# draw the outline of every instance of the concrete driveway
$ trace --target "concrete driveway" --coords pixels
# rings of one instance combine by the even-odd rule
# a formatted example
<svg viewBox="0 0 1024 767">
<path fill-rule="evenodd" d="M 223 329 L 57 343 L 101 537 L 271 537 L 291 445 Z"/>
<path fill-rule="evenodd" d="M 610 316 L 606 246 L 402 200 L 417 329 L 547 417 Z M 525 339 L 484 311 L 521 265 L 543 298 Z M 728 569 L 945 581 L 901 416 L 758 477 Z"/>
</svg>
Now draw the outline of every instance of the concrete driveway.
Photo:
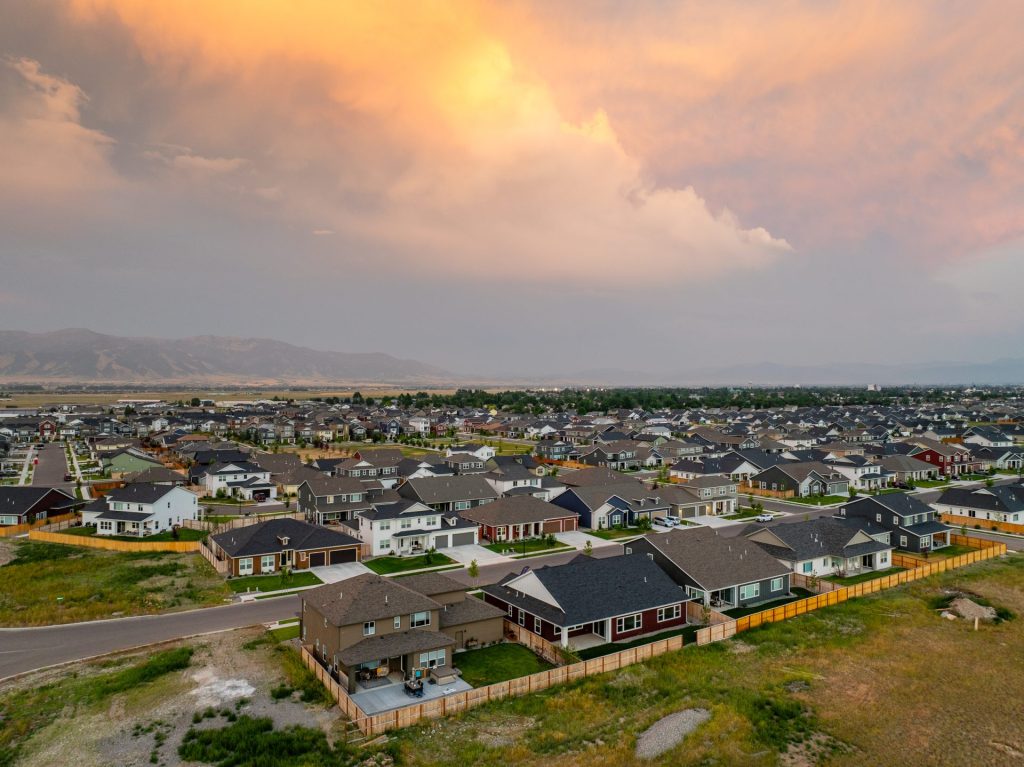
<svg viewBox="0 0 1024 767">
<path fill-rule="evenodd" d="M 570 545 L 578 549 L 583 550 L 588 540 L 593 548 L 612 546 L 619 546 L 620 542 L 607 540 L 589 534 L 579 530 L 567 532 L 555 533 L 556 539 L 563 543 Z"/>
<path fill-rule="evenodd" d="M 310 571 L 325 583 L 334 583 L 363 574 L 373 572 L 361 562 L 349 562 L 332 565 L 310 568 Z"/>
<path fill-rule="evenodd" d="M 468 566 L 475 559 L 479 566 L 507 561 L 509 558 L 492 551 L 481 545 L 473 544 L 438 549 L 438 553 L 444 554 L 455 561 Z"/>
</svg>

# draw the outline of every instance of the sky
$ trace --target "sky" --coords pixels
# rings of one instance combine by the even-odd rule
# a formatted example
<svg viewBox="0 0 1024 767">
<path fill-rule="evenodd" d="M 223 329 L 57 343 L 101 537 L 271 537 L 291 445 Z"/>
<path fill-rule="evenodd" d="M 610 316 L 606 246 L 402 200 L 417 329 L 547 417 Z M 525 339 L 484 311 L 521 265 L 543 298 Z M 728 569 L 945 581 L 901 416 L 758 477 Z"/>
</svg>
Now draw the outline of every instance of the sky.
<svg viewBox="0 0 1024 767">
<path fill-rule="evenodd" d="M 336 0 L 150 2 L 146 0 L 0 0 L 0 328 L 36 331 L 80 326 L 116 335 L 269 337 L 326 350 L 390 352 L 472 375 L 537 375 L 613 368 L 658 371 L 765 361 L 783 363 L 981 361 L 1024 355 L 1024 314 L 1019 309 L 1024 240 L 1024 4 L 1011 0 L 611 2 L 552 3 L 528 0 L 383 3 Z"/>
</svg>

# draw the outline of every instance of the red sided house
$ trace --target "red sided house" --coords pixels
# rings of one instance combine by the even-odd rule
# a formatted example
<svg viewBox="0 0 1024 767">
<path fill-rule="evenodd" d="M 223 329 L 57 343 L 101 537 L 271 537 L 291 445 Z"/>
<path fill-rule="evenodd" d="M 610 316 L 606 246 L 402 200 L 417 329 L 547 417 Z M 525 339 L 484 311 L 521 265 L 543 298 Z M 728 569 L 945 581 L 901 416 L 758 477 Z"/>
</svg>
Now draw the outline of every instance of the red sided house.
<svg viewBox="0 0 1024 767">
<path fill-rule="evenodd" d="M 634 640 L 646 635 L 662 632 L 686 624 L 686 593 L 655 562 L 645 556 L 596 558 L 581 555 L 565 565 L 541 568 L 507 576 L 498 583 L 483 588 L 485 601 L 501 608 L 509 620 L 551 642 L 580 649 L 611 642 Z"/>
<path fill-rule="evenodd" d="M 490 503 L 460 512 L 459 517 L 479 524 L 480 538 L 495 542 L 511 541 L 538 537 L 577 530 L 579 515 L 575 512 L 550 504 L 531 495 L 506 496 Z"/>
</svg>

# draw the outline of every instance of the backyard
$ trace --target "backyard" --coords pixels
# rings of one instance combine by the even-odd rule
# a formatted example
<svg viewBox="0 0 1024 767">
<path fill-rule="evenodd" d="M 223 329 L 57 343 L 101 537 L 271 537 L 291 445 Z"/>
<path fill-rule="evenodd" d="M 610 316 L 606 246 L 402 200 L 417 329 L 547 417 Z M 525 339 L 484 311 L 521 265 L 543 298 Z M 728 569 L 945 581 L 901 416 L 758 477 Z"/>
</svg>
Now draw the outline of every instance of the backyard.
<svg viewBox="0 0 1024 767">
<path fill-rule="evenodd" d="M 813 592 L 800 588 L 791 588 L 791 596 L 763 603 L 753 606 L 736 608 L 724 611 L 724 614 L 734 618 L 738 618 L 755 613 L 776 608 L 792 602 L 812 596 Z"/>
<path fill-rule="evenodd" d="M 0 570 L 0 626 L 28 626 L 81 621 L 199 607 L 223 603 L 230 593 L 224 582 L 200 555 L 167 552 L 125 553 L 27 541 L 0 540 L 0 562 L 7 562 Z"/>
<path fill-rule="evenodd" d="M 208 531 L 186 528 L 179 528 L 177 538 L 172 531 L 166 531 L 143 537 L 133 536 L 99 536 L 105 540 L 128 541 L 132 542 L 137 541 L 159 542 L 178 541 L 198 541 L 203 540 L 209 535 Z M 60 533 L 76 536 L 89 537 L 96 537 L 96 526 L 80 526 L 63 529 Z"/>
<path fill-rule="evenodd" d="M 523 645 L 512 643 L 503 643 L 484 648 L 457 653 L 453 657 L 453 663 L 462 673 L 462 679 L 474 687 L 479 687 L 532 674 L 552 668 L 552 666 Z"/>
<path fill-rule="evenodd" d="M 458 565 L 455 561 L 445 555 L 436 553 L 402 557 L 393 557 L 387 556 L 366 560 L 362 563 L 374 572 L 383 575 L 448 565 Z"/>
<path fill-rule="evenodd" d="M 908 568 L 898 567 L 890 567 L 889 569 L 878 571 L 869 571 L 853 576 L 842 577 L 838 576 L 828 576 L 823 579 L 839 585 L 848 586 L 867 581 L 889 576 L 906 570 Z M 969 548 L 968 551 L 973 551 Z"/>
</svg>

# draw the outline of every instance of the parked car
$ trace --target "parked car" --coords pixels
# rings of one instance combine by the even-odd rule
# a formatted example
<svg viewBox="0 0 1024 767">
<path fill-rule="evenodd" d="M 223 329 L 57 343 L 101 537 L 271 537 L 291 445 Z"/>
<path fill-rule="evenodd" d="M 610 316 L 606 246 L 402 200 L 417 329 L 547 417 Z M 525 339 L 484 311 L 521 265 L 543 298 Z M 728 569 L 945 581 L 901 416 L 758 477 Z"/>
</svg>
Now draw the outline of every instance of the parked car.
<svg viewBox="0 0 1024 767">
<path fill-rule="evenodd" d="M 772 514 L 766 513 L 762 513 L 755 516 L 755 521 L 764 523 L 773 521 L 774 518 Z"/>
<path fill-rule="evenodd" d="M 666 527 L 673 527 L 678 525 L 679 523 L 677 519 L 673 517 L 655 517 L 653 521 L 656 524 Z"/>
</svg>

